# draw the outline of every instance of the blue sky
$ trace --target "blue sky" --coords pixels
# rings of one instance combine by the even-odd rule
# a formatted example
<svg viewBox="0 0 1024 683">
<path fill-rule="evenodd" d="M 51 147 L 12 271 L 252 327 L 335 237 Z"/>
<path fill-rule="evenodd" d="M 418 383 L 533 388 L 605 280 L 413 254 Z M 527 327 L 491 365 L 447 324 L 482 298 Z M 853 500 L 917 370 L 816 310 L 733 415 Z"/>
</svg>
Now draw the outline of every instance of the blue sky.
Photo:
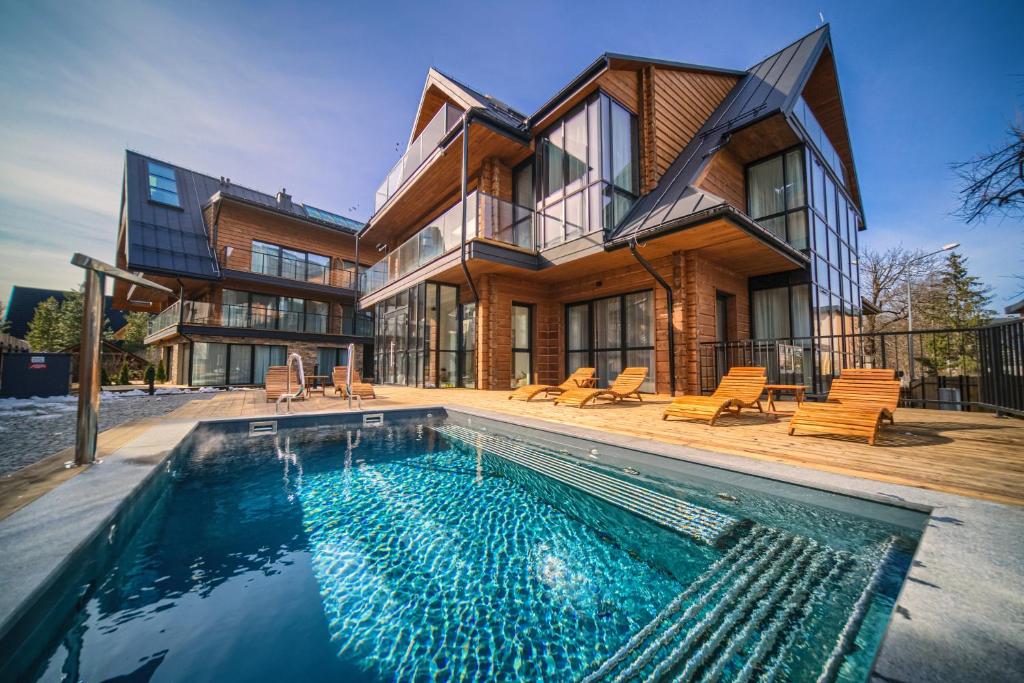
<svg viewBox="0 0 1024 683">
<path fill-rule="evenodd" d="M 130 148 L 271 193 L 285 185 L 297 200 L 364 219 L 369 215 L 374 191 L 404 145 L 428 66 L 433 65 L 529 114 L 605 50 L 744 69 L 817 26 L 820 12 L 830 23 L 869 227 L 861 246 L 928 248 L 959 240 L 974 272 L 995 288 L 1000 309 L 1021 287 L 1011 276 L 1024 272 L 1024 223 L 999 219 L 970 229 L 952 217 L 958 185 L 948 165 L 1002 143 L 1008 123 L 1024 114 L 1024 2 L 791 2 L 675 2 L 495 3 L 339 3 L 56 2 L 0 0 L 0 268 L 0 299 L 6 300 L 11 284 L 70 288 L 81 276 L 67 261 L 74 250 L 113 259 L 124 149 Z"/>
</svg>

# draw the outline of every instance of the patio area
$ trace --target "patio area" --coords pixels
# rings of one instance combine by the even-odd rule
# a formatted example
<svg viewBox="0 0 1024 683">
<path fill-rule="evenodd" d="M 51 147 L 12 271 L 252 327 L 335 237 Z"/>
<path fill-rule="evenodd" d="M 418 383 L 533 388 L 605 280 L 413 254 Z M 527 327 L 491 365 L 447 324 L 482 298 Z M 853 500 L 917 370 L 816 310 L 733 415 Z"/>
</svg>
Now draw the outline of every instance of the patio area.
<svg viewBox="0 0 1024 683">
<path fill-rule="evenodd" d="M 551 400 L 507 401 L 508 392 L 461 389 L 420 389 L 392 386 L 378 386 L 376 399 L 364 401 L 364 409 L 436 405 L 484 410 L 593 429 L 718 452 L 949 493 L 1001 503 L 1024 505 L 1024 420 L 998 417 L 989 413 L 900 408 L 895 414 L 896 425 L 883 428 L 874 447 L 861 440 L 827 436 L 788 436 L 786 418 L 767 421 L 755 412 L 747 412 L 741 417 L 723 417 L 712 428 L 703 423 L 661 419 L 662 410 L 670 401 L 669 396 L 646 396 L 643 403 L 631 401 L 579 409 L 552 405 Z M 266 402 L 263 390 L 227 392 L 180 408 L 168 417 L 202 419 L 274 415 L 274 405 Z M 329 394 L 292 403 L 293 413 L 347 410 L 347 401 Z M 792 408 L 792 404 L 780 403 L 780 411 Z"/>
</svg>

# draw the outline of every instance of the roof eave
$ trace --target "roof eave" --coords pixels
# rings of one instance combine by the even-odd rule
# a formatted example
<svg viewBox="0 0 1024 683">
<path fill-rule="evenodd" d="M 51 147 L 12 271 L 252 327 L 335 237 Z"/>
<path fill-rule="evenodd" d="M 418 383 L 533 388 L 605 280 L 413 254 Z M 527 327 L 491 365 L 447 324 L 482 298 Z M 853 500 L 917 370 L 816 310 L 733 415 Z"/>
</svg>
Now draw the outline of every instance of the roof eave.
<svg viewBox="0 0 1024 683">
<path fill-rule="evenodd" d="M 631 241 L 652 239 L 691 228 L 719 219 L 727 220 L 787 258 L 796 266 L 805 267 L 810 263 L 809 257 L 774 235 L 745 214 L 729 204 L 720 204 L 666 222 L 649 229 L 617 238 L 605 244 L 606 250 L 610 251 L 626 247 Z"/>
</svg>

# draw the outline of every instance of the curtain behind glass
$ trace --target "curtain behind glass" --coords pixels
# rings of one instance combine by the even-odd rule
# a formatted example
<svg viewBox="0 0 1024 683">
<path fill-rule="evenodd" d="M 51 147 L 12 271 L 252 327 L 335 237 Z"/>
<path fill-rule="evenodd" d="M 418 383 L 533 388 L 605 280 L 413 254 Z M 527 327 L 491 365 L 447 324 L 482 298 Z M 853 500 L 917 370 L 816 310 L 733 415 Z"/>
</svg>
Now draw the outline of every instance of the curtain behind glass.
<svg viewBox="0 0 1024 683">
<path fill-rule="evenodd" d="M 594 315 L 594 347 L 599 349 L 620 348 L 621 342 L 620 298 L 617 297 L 595 301 L 593 305 Z"/>
<path fill-rule="evenodd" d="M 790 326 L 788 292 L 786 287 L 772 289 L 756 290 L 753 293 L 754 330 L 756 339 L 773 339 L 788 338 Z"/>
<path fill-rule="evenodd" d="M 792 328 L 794 337 L 806 337 L 811 336 L 810 297 L 810 289 L 808 284 L 797 285 L 792 287 L 791 314 Z"/>
<path fill-rule="evenodd" d="M 778 213 L 785 211 L 783 165 L 781 156 L 751 167 L 749 173 L 749 193 L 751 217 L 757 219 L 767 215 Z"/>
<path fill-rule="evenodd" d="M 193 346 L 192 365 L 192 385 L 203 386 L 222 385 L 226 383 L 227 345 L 222 343 L 195 342 Z"/>
<path fill-rule="evenodd" d="M 626 347 L 641 347 L 654 345 L 653 325 L 653 292 L 648 291 L 624 296 L 624 300 L 626 311 Z"/>
<path fill-rule="evenodd" d="M 249 345 L 231 345 L 229 354 L 230 360 L 228 375 L 228 384 L 248 384 L 252 383 L 252 347 Z"/>
</svg>

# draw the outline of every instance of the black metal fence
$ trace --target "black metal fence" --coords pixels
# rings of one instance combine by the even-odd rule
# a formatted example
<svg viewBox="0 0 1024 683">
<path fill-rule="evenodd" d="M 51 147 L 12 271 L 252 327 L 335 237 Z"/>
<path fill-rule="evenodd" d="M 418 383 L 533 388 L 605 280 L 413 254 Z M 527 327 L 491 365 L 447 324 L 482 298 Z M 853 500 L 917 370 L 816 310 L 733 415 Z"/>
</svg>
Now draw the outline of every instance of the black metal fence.
<svg viewBox="0 0 1024 683">
<path fill-rule="evenodd" d="M 1024 415 L 1024 319 L 975 328 L 866 333 L 851 335 L 700 343 L 698 355 L 701 391 L 706 394 L 713 391 L 723 374 L 732 366 L 756 365 L 766 367 L 770 383 L 804 384 L 811 395 L 824 396 L 843 368 L 892 368 L 903 385 L 902 402 L 905 406 L 960 410 L 983 409 Z"/>
</svg>

